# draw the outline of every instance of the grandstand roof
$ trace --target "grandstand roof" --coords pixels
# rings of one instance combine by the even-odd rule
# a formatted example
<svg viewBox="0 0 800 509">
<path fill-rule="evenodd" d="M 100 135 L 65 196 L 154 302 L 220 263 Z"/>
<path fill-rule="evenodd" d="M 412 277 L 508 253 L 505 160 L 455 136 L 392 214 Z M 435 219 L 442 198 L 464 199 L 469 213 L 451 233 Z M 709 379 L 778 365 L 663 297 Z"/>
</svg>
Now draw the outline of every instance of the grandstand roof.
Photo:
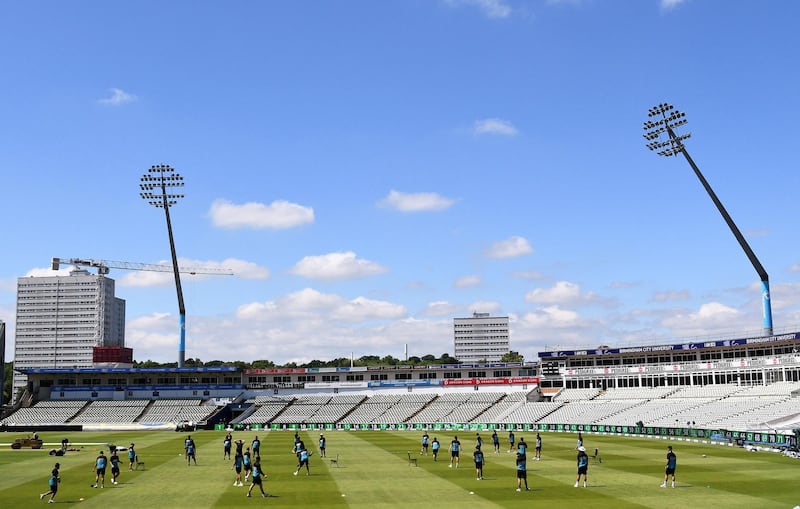
<svg viewBox="0 0 800 509">
<path fill-rule="evenodd" d="M 672 344 L 636 346 L 631 347 L 611 348 L 603 347 L 596 349 L 574 350 L 561 350 L 545 351 L 537 353 L 540 359 L 546 359 L 564 357 L 610 355 L 663 352 L 719 348 L 724 347 L 749 346 L 765 343 L 774 343 L 800 340 L 800 331 L 772 336 L 718 340 Z"/>
</svg>

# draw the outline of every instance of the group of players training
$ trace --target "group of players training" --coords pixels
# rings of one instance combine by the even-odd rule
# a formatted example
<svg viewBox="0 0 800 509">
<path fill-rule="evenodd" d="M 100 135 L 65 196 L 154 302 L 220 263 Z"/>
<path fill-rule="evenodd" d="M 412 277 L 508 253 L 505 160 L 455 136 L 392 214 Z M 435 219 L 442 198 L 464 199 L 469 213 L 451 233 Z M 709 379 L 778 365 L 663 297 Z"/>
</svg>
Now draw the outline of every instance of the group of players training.
<svg viewBox="0 0 800 509">
<path fill-rule="evenodd" d="M 263 498 L 269 496 L 262 487 L 267 475 L 262 469 L 260 451 L 261 443 L 257 435 L 253 440 L 250 447 L 245 448 L 242 440 L 234 441 L 229 431 L 223 441 L 223 459 L 230 460 L 232 451 L 235 445 L 235 452 L 231 469 L 237 473 L 233 486 L 241 487 L 251 478 L 251 483 L 246 495 L 251 498 L 253 490 L 257 485 Z M 513 430 L 508 433 L 509 453 L 515 453 L 515 459 L 517 484 L 516 491 L 522 491 L 523 483 L 525 491 L 530 491 L 527 479 L 527 444 L 522 437 L 517 443 Z M 90 486 L 103 489 L 107 465 L 111 463 L 112 473 L 112 483 L 117 484 L 120 460 L 116 449 L 112 446 L 111 455 L 108 459 L 102 450 L 95 460 L 95 482 Z M 582 487 L 587 488 L 589 459 L 583 441 L 583 436 L 579 432 L 577 444 L 577 472 L 574 488 L 580 487 L 581 476 L 583 479 Z M 306 475 L 310 475 L 309 459 L 314 453 L 307 449 L 302 439 L 295 432 L 292 452 L 297 456 L 297 467 L 294 473 L 295 477 L 305 467 Z M 671 487 L 675 488 L 675 475 L 677 459 L 672 446 L 668 446 L 666 459 L 664 481 L 660 486 L 665 489 L 671 476 Z M 476 433 L 476 443 L 473 453 L 473 459 L 478 481 L 483 480 L 485 457 L 482 449 L 483 441 L 480 433 Z M 50 496 L 48 503 L 53 503 L 60 483 L 60 464 L 56 463 L 48 480 L 48 491 L 39 495 L 40 500 Z M 422 437 L 420 455 L 427 455 L 430 448 L 434 462 L 438 461 L 438 456 L 441 446 L 436 436 L 431 440 L 426 430 Z M 449 446 L 450 458 L 449 468 L 459 468 L 461 443 L 455 435 Z M 184 441 L 185 457 L 188 465 L 197 465 L 194 441 L 190 434 Z M 135 446 L 132 442 L 127 451 L 129 470 L 133 470 L 137 459 Z M 541 459 L 542 439 L 539 433 L 536 433 L 534 462 Z M 500 441 L 496 431 L 492 432 L 491 439 L 494 453 L 500 453 Z M 320 456 L 324 458 L 326 453 L 326 438 L 320 433 L 319 438 Z"/>
<path fill-rule="evenodd" d="M 522 491 L 523 482 L 525 491 L 530 491 L 527 480 L 527 444 L 522 437 L 517 443 L 514 431 L 509 431 L 508 438 L 509 447 L 508 452 L 515 453 L 515 458 L 517 481 L 516 491 Z M 588 476 L 589 457 L 583 442 L 583 435 L 579 433 L 576 447 L 577 453 L 577 473 L 574 487 L 578 488 L 583 477 L 583 487 L 587 488 Z M 473 458 L 477 476 L 477 480 L 483 480 L 485 459 L 484 453 L 482 449 L 483 442 L 480 433 L 476 433 L 476 442 L 473 454 Z M 672 479 L 671 487 L 675 488 L 675 474 L 677 459 L 671 446 L 668 447 L 664 481 L 660 487 L 666 488 L 670 475 Z M 422 437 L 420 455 L 427 455 L 430 447 L 434 462 L 438 461 L 438 454 L 441 446 L 436 436 L 431 440 L 426 430 Z M 450 443 L 450 459 L 449 468 L 458 468 L 461 449 L 461 443 L 456 435 Z M 541 460 L 542 440 L 541 436 L 537 431 L 535 446 L 535 453 L 533 460 L 537 461 Z M 500 453 L 500 442 L 497 431 L 493 431 L 491 437 L 494 453 Z M 599 460 L 597 450 L 594 457 Z"/>
</svg>

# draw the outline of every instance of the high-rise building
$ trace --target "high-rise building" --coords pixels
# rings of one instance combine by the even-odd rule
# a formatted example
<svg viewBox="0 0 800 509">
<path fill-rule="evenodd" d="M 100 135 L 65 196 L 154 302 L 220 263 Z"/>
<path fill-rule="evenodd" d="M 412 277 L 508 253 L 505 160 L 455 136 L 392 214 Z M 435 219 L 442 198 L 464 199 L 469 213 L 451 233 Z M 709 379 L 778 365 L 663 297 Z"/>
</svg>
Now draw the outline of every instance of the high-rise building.
<svg viewBox="0 0 800 509">
<path fill-rule="evenodd" d="M 85 270 L 74 269 L 66 276 L 26 277 L 18 278 L 14 358 L 14 397 L 26 381 L 26 375 L 15 372 L 20 369 L 37 368 L 80 368 L 92 366 L 94 347 L 101 346 L 125 347 L 125 300 L 115 297 L 115 281 L 101 274 L 92 274 Z"/>
<path fill-rule="evenodd" d="M 500 361 L 503 355 L 510 352 L 508 317 L 493 317 L 488 313 L 482 313 L 474 312 L 472 317 L 460 318 L 454 318 L 454 357 L 463 362 L 495 362 Z"/>
</svg>

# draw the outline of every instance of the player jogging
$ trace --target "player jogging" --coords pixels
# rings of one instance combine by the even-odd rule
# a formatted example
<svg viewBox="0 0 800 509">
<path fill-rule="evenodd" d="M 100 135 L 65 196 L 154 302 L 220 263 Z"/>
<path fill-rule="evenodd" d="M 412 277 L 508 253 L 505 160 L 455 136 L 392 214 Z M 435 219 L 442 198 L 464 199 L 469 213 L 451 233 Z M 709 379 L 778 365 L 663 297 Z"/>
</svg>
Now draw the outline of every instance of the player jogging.
<svg viewBox="0 0 800 509">
<path fill-rule="evenodd" d="M 116 448 L 109 458 L 111 465 L 112 480 L 112 484 L 118 484 L 117 479 L 120 473 L 119 462 L 120 464 L 120 459 L 117 453 Z"/>
<path fill-rule="evenodd" d="M 96 474 L 95 483 L 90 487 L 97 488 L 99 482 L 100 488 L 104 488 L 104 480 L 106 471 L 107 463 L 107 459 L 105 456 L 103 451 L 101 450 L 95 461 L 95 470 Z"/>
<path fill-rule="evenodd" d="M 509 441 L 509 451 L 507 452 L 514 452 L 515 436 L 513 432 L 514 431 L 509 431 L 508 439 Z"/>
<path fill-rule="evenodd" d="M 296 477 L 304 465 L 306 469 L 306 476 L 310 475 L 309 464 L 309 458 L 311 453 L 304 448 L 299 455 L 299 463 L 297 469 L 294 473 Z"/>
<path fill-rule="evenodd" d="M 440 444 L 437 438 L 435 436 L 431 444 L 433 458 L 435 462 L 437 461 L 439 449 L 440 449 Z"/>
<path fill-rule="evenodd" d="M 423 433 L 421 446 L 420 455 L 424 454 L 427 455 L 429 444 L 429 436 L 427 432 L 427 431 Z"/>
<path fill-rule="evenodd" d="M 60 463 L 55 463 L 54 467 L 51 472 L 48 482 L 49 490 L 46 492 L 39 495 L 40 500 L 44 499 L 46 496 L 50 495 L 50 500 L 49 498 L 48 503 L 54 503 L 54 499 L 57 493 L 58 489 L 58 485 L 61 479 L 59 473 Z"/>
<path fill-rule="evenodd" d="M 252 452 L 256 459 L 260 459 L 260 441 L 257 435 L 255 437 L 252 442 L 251 446 L 252 448 Z"/>
<path fill-rule="evenodd" d="M 450 450 L 451 454 L 451 458 L 449 466 L 451 468 L 453 467 L 453 463 L 455 463 L 455 467 L 458 468 L 459 464 L 460 442 L 457 436 L 454 436 L 454 438 L 451 442 Z"/>
<path fill-rule="evenodd" d="M 500 451 L 500 444 L 499 437 L 497 434 L 496 430 L 494 430 L 492 435 L 491 437 L 495 453 L 499 453 Z"/>
<path fill-rule="evenodd" d="M 266 473 L 262 472 L 260 461 L 257 457 L 252 470 L 252 483 L 247 493 L 246 497 L 251 497 L 251 493 L 257 484 L 261 492 L 262 497 L 268 497 L 268 494 L 264 491 L 263 484 L 263 479 L 266 479 Z"/>
<path fill-rule="evenodd" d="M 473 454 L 476 471 L 477 476 L 477 480 L 483 480 L 483 474 L 484 456 L 481 450 L 480 446 L 476 446 L 475 450 Z"/>
<path fill-rule="evenodd" d="M 536 436 L 535 447 L 535 455 L 534 460 L 539 461 L 541 457 L 542 441 L 541 437 L 539 433 L 538 432 Z"/>
<path fill-rule="evenodd" d="M 578 449 L 577 460 L 577 475 L 574 487 L 578 488 L 581 475 L 583 475 L 583 487 L 586 488 L 587 486 L 587 475 L 589 459 L 588 455 L 586 453 L 585 447 L 579 445 Z"/>
<path fill-rule="evenodd" d="M 666 488 L 668 477 L 671 476 L 672 478 L 671 487 L 675 489 L 675 472 L 677 463 L 677 459 L 675 454 L 674 454 L 672 446 L 668 446 L 668 450 L 666 458 L 665 473 L 664 480 L 660 487 L 662 488 Z"/>
</svg>

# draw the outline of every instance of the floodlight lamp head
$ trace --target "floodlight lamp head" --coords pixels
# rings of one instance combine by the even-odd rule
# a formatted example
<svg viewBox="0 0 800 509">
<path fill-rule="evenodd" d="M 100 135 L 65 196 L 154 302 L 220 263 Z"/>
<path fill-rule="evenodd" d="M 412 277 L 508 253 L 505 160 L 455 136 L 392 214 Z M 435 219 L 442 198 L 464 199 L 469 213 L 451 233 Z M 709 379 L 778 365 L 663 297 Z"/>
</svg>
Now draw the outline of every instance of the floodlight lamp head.
<svg viewBox="0 0 800 509">
<path fill-rule="evenodd" d="M 162 208 L 171 206 L 176 204 L 178 199 L 184 198 L 184 194 L 171 194 L 167 193 L 167 187 L 184 187 L 183 177 L 179 174 L 169 165 L 161 164 L 151 166 L 141 178 L 140 188 L 141 190 L 140 196 L 154 206 Z"/>
</svg>

